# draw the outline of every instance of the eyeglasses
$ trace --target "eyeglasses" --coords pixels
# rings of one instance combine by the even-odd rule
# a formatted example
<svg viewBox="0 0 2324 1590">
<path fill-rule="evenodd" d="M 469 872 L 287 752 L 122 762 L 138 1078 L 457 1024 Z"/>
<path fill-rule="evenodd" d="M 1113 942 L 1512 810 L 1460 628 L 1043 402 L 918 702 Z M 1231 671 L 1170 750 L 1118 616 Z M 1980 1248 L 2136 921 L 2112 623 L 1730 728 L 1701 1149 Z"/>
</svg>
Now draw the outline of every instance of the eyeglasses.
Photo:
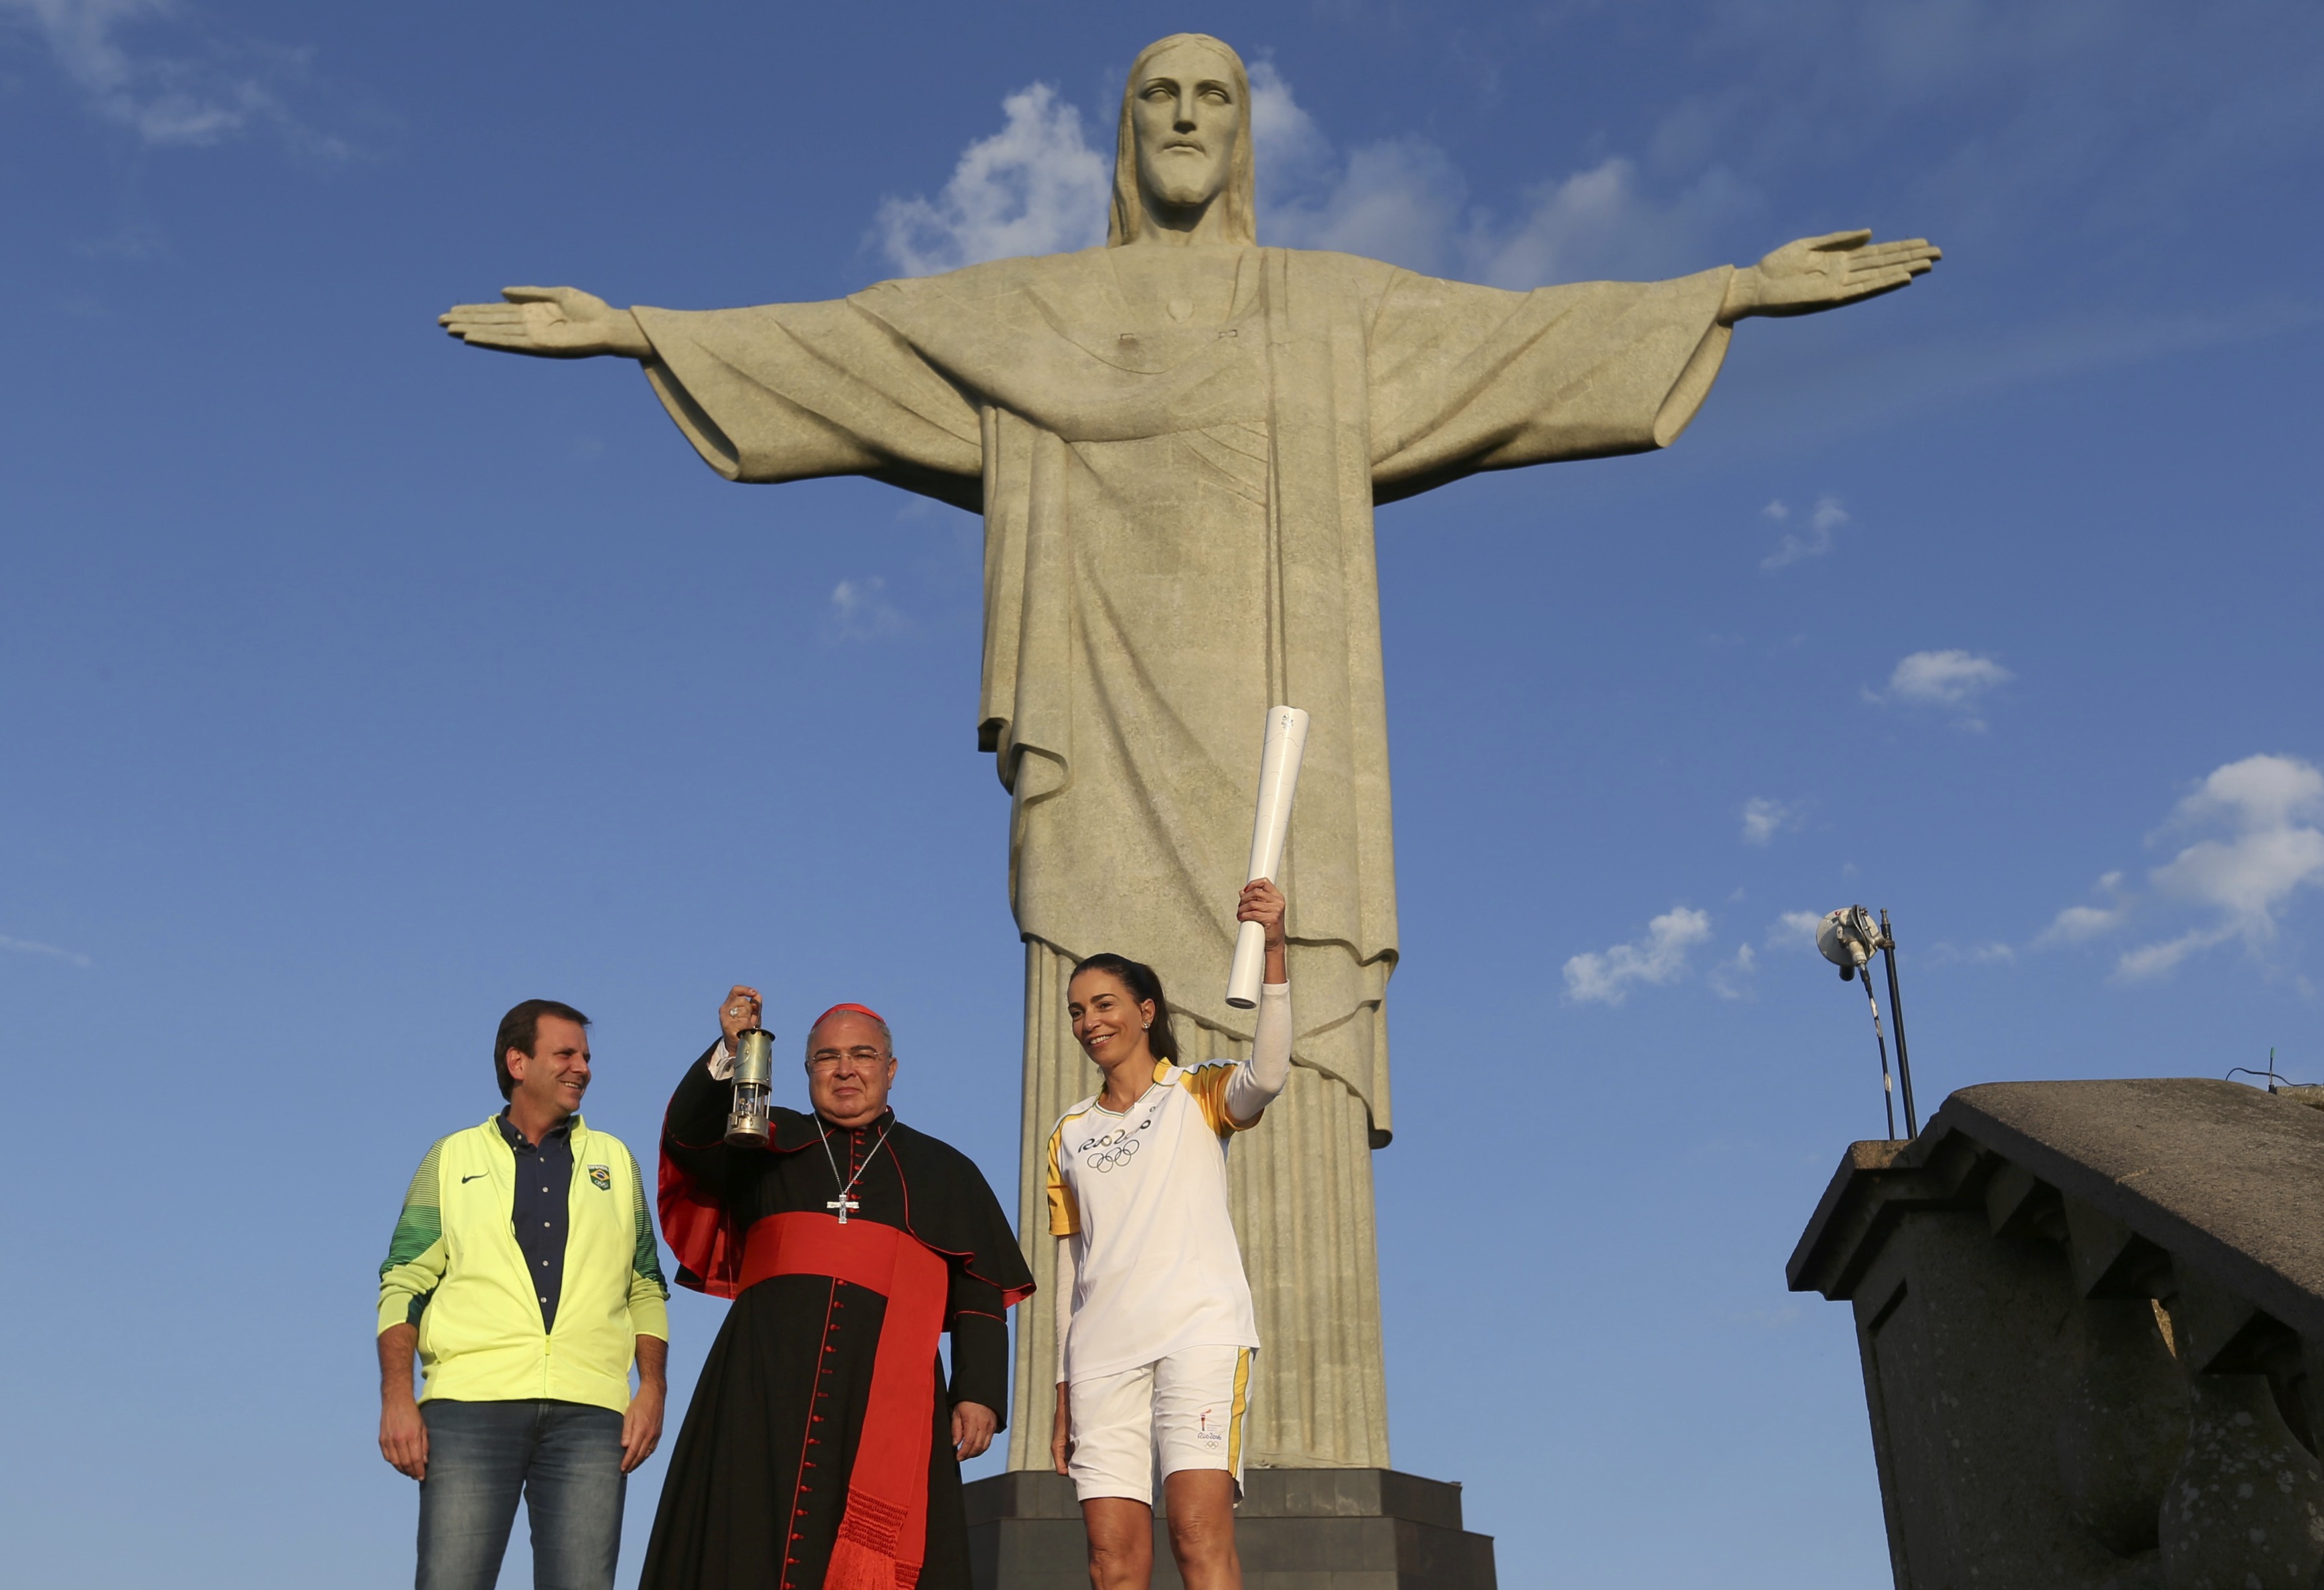
<svg viewBox="0 0 2324 1590">
<path fill-rule="evenodd" d="M 860 1046 L 844 1052 L 818 1051 L 807 1060 L 807 1067 L 812 1072 L 825 1073 L 835 1071 L 844 1060 L 862 1068 L 876 1065 L 890 1058 L 881 1051 L 869 1046 Z"/>
</svg>

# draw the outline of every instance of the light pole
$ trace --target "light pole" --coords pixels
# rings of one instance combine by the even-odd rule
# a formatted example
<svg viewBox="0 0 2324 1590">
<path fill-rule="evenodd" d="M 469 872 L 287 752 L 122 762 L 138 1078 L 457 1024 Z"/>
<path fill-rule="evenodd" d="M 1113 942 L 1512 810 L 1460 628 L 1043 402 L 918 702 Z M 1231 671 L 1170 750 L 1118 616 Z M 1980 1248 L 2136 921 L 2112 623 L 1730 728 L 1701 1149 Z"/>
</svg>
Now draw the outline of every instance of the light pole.
<svg viewBox="0 0 2324 1590">
<path fill-rule="evenodd" d="M 1829 912 L 1820 924 L 1816 936 L 1819 951 L 1839 968 L 1842 980 L 1852 980 L 1861 973 L 1879 1054 L 1888 1135 L 1895 1141 L 1895 1083 L 1891 1076 L 1886 1035 L 1867 967 L 1875 952 L 1883 953 L 1896 1040 L 1896 1075 L 1901 1079 L 1908 1138 L 1918 1136 L 1918 1122 L 1909 1070 L 1893 937 L 1887 910 L 1881 909 L 1876 924 L 1872 913 L 1860 905 Z"/>
</svg>

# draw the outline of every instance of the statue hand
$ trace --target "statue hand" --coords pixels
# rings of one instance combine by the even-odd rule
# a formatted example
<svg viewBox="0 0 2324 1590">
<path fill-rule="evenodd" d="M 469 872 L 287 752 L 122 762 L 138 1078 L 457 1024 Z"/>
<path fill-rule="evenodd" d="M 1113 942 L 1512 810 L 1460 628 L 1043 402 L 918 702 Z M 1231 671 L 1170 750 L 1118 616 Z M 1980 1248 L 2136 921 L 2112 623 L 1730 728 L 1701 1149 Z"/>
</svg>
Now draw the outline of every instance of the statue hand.
<svg viewBox="0 0 2324 1590">
<path fill-rule="evenodd" d="M 1720 318 L 1728 324 L 1749 316 L 1794 316 L 1818 312 L 1899 290 L 1932 268 L 1942 251 L 1923 239 L 1873 244 L 1869 230 L 1854 230 L 1794 241 L 1769 253 L 1756 266 L 1736 272 Z"/>
<path fill-rule="evenodd" d="M 571 288 L 507 287 L 503 291 L 503 303 L 456 305 L 438 319 L 449 334 L 470 345 L 542 357 L 576 358 L 612 354 L 644 360 L 652 355 L 652 346 L 628 309 L 617 309 L 593 294 Z"/>
</svg>

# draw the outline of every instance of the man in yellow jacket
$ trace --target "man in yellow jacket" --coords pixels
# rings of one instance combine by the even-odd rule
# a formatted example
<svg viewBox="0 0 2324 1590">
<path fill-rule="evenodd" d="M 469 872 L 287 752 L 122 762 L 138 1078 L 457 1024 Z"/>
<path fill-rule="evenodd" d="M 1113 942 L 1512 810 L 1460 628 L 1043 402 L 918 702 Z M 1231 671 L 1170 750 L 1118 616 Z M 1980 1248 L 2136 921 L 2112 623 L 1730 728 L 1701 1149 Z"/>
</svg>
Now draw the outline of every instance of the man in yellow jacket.
<svg viewBox="0 0 2324 1590">
<path fill-rule="evenodd" d="M 576 1111 L 591 1076 L 586 1016 L 568 1005 L 538 998 L 517 1005 L 502 1021 L 494 1043 L 495 1073 L 508 1107 L 483 1124 L 438 1140 L 414 1175 L 381 1273 L 377 1337 L 382 1383 L 381 1451 L 391 1465 L 420 1483 L 417 1590 L 492 1590 L 521 1493 L 530 1512 L 537 1590 L 612 1590 L 626 1477 L 658 1445 L 666 1395 L 667 1294 L 639 1166 L 620 1140 L 588 1128 Z M 412 1363 L 418 1354 L 426 1388 L 415 1400 Z"/>
</svg>

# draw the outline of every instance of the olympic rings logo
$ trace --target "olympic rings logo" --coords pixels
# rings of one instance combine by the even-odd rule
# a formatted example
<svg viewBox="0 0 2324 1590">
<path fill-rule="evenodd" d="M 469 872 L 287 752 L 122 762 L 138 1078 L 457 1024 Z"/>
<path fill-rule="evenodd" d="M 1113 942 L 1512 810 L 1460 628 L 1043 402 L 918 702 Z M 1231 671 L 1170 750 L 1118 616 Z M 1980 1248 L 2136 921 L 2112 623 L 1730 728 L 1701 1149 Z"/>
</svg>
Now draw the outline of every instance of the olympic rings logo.
<svg viewBox="0 0 2324 1590">
<path fill-rule="evenodd" d="M 1135 1139 L 1126 1139 L 1090 1155 L 1084 1163 L 1090 1168 L 1102 1173 L 1127 1164 L 1138 1151 L 1139 1144 Z"/>
<path fill-rule="evenodd" d="M 1134 1128 L 1125 1127 L 1111 1133 L 1086 1139 L 1077 1146 L 1076 1152 L 1088 1155 L 1083 1162 L 1087 1168 L 1103 1173 L 1128 1164 L 1140 1146 L 1134 1134 L 1148 1130 L 1154 1123 L 1149 1117 L 1139 1121 Z"/>
</svg>

